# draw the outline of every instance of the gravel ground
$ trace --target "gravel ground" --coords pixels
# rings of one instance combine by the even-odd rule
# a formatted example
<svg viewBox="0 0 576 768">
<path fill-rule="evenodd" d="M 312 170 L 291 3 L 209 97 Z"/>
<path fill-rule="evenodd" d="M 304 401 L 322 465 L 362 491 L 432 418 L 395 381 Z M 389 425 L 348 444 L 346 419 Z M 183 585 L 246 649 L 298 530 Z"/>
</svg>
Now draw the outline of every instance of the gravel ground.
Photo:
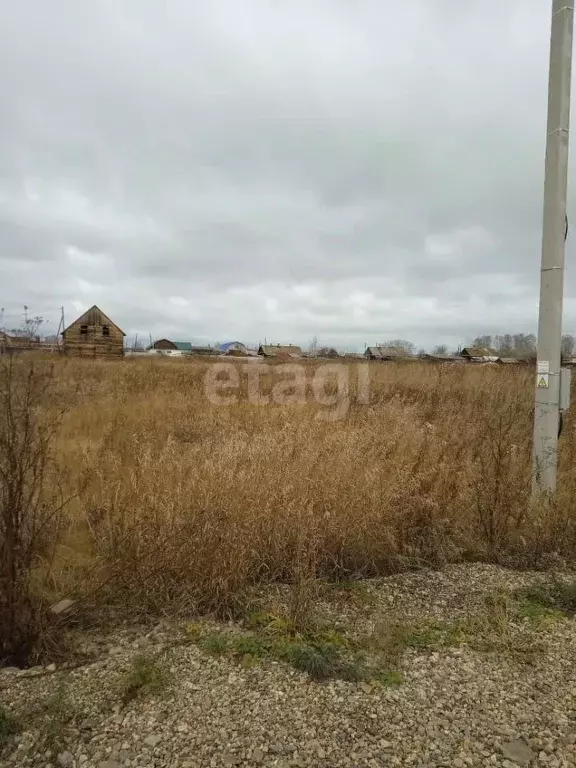
<svg viewBox="0 0 576 768">
<path fill-rule="evenodd" d="M 541 629 L 544 647 L 528 665 L 507 654 L 481 653 L 465 646 L 437 651 L 408 649 L 400 660 L 406 681 L 398 688 L 332 680 L 318 684 L 285 664 L 267 660 L 247 669 L 229 659 L 209 657 L 193 644 L 173 643 L 179 636 L 178 627 L 129 628 L 103 639 L 85 638 L 101 655 L 92 663 L 73 669 L 0 670 L 0 704 L 4 712 L 19 714 L 25 726 L 2 755 L 2 765 L 50 768 L 113 768 L 147 766 L 185 768 L 232 766 L 317 766 L 323 768 L 334 766 L 431 766 L 436 767 L 544 765 L 553 768 L 576 766 L 576 621 L 565 619 Z M 369 583 L 369 600 L 329 600 L 322 608 L 356 631 L 377 625 L 391 616 L 448 619 L 480 611 L 485 595 L 503 588 L 508 590 L 545 579 L 544 574 L 512 572 L 489 566 L 468 565 L 401 575 Z M 121 680 L 135 655 L 162 648 L 171 683 L 167 689 L 122 705 L 119 699 Z"/>
</svg>

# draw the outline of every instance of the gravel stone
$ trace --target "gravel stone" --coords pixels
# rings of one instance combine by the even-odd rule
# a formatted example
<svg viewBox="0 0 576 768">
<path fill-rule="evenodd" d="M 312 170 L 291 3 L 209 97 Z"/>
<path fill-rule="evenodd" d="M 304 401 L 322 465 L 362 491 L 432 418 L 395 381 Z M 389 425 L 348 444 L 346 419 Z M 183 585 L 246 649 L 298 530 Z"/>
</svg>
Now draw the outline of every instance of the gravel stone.
<svg viewBox="0 0 576 768">
<path fill-rule="evenodd" d="M 519 739 L 502 744 L 502 752 L 504 757 L 521 765 L 528 765 L 535 757 L 535 755 L 531 748 L 523 741 Z M 544 752 L 544 757 L 546 760 L 546 755 Z"/>
<path fill-rule="evenodd" d="M 535 632 L 544 649 L 527 659 L 504 652 L 482 652 L 466 646 L 430 649 L 408 648 L 397 663 L 405 679 L 399 687 L 334 680 L 317 683 L 285 664 L 264 659 L 246 668 L 226 656 L 215 658 L 205 654 L 193 642 L 182 642 L 184 626 L 168 622 L 136 626 L 121 624 L 105 635 L 84 631 L 77 642 L 90 650 L 89 663 L 80 667 L 59 667 L 57 674 L 47 674 L 45 669 L 0 674 L 0 699 L 4 708 L 21 719 L 25 727 L 0 755 L 2 768 L 216 768 L 257 765 L 267 768 L 383 768 L 398 766 L 414 768 L 515 768 L 532 763 L 553 768 L 576 767 L 576 619 L 564 619 L 538 629 L 522 625 L 509 627 L 514 638 Z M 544 582 L 548 577 L 544 572 L 514 572 L 490 565 L 469 564 L 396 575 L 363 583 L 371 600 L 325 598 L 316 605 L 322 621 L 337 623 L 358 636 L 379 631 L 397 617 L 405 621 L 429 619 L 438 623 L 477 614 L 485 608 L 486 595 Z M 124 705 L 119 699 L 118 683 L 137 654 L 159 654 L 170 673 L 168 689 L 138 697 Z M 27 715 L 53 699 L 61 685 L 72 720 L 62 728 L 62 745 L 57 752 L 49 751 L 43 738 L 44 721 Z M 266 592 L 276 603 L 283 599 L 282 586 Z M 214 624 L 214 628 L 234 632 L 236 624 Z M 564 572 L 563 577 L 576 579 L 576 572 Z"/>
<path fill-rule="evenodd" d="M 162 740 L 162 737 L 159 735 L 150 735 L 144 739 L 144 743 L 145 745 L 153 748 L 157 746 Z"/>
</svg>

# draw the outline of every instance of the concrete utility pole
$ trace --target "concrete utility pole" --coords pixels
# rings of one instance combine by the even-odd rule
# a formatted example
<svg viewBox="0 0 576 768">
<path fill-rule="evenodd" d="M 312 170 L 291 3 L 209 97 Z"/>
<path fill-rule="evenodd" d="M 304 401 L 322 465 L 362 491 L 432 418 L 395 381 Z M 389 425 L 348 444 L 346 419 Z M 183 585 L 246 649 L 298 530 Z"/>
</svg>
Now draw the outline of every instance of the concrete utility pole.
<svg viewBox="0 0 576 768">
<path fill-rule="evenodd" d="M 533 495 L 552 494 L 556 491 L 557 453 L 559 422 L 562 317 L 568 159 L 574 0 L 553 0 L 550 55 L 547 132 L 545 171 L 542 250 L 538 338 L 538 358 L 536 380 L 533 450 Z"/>
</svg>

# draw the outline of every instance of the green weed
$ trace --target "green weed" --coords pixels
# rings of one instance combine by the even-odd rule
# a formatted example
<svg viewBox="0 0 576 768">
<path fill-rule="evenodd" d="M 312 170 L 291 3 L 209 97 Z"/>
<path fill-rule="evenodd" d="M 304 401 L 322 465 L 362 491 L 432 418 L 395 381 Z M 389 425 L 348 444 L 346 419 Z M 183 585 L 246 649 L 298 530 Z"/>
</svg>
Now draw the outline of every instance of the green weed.
<svg viewBox="0 0 576 768">
<path fill-rule="evenodd" d="M 418 650 L 437 649 L 455 646 L 461 644 L 465 639 L 459 623 L 453 622 L 433 622 L 408 629 L 404 637 L 404 642 L 406 647 Z"/>
<path fill-rule="evenodd" d="M 157 658 L 142 654 L 135 657 L 132 662 L 130 667 L 121 681 L 120 686 L 121 697 L 124 705 L 135 699 L 147 695 L 156 695 L 166 687 L 167 683 L 167 674 L 164 666 L 159 661 Z"/>
<path fill-rule="evenodd" d="M 14 715 L 0 706 L 0 751 L 6 747 L 10 741 L 12 737 L 19 733 L 21 729 L 21 723 Z"/>
<path fill-rule="evenodd" d="M 309 637 L 317 643 L 344 649 L 350 649 L 356 647 L 356 643 L 349 637 L 344 634 L 342 630 L 332 627 L 333 628 L 320 628 L 310 633 Z"/>
<path fill-rule="evenodd" d="M 213 656 L 223 656 L 229 649 L 229 641 L 223 632 L 208 632 L 208 633 L 200 635 L 198 642 L 199 647 L 205 652 Z"/>
<path fill-rule="evenodd" d="M 402 685 L 405 681 L 404 673 L 400 670 L 393 669 L 391 670 L 385 670 L 377 671 L 371 681 L 387 687 L 397 687 Z"/>
<path fill-rule="evenodd" d="M 518 589 L 514 595 L 519 604 L 523 607 L 527 618 L 534 616 L 540 618 L 547 613 L 551 615 L 573 617 L 576 613 L 576 582 L 569 582 L 553 581 L 553 582 L 534 587 Z"/>
<path fill-rule="evenodd" d="M 529 631 L 522 631 L 521 625 L 527 623 L 533 628 L 541 628 L 558 620 L 560 615 L 558 611 L 547 607 L 525 595 L 520 599 L 515 595 L 498 592 L 486 597 L 483 608 L 478 614 L 454 620 L 429 622 L 407 629 L 403 639 L 407 648 L 437 650 L 465 645 L 474 650 L 485 652 L 499 652 L 526 658 L 543 649 L 542 643 Z"/>
<path fill-rule="evenodd" d="M 240 634 L 237 636 L 231 636 L 228 647 L 235 655 L 243 657 L 248 656 L 255 658 L 260 658 L 268 654 L 270 650 L 270 644 L 265 639 L 254 634 Z"/>
<path fill-rule="evenodd" d="M 300 671 L 306 672 L 312 680 L 325 680 L 335 676 L 337 658 L 335 654 L 327 648 L 321 648 L 302 643 L 294 643 L 287 655 L 287 659 L 292 666 Z"/>
<path fill-rule="evenodd" d="M 253 628 L 262 630 L 270 634 L 281 635 L 293 635 L 297 634 L 297 630 L 292 621 L 287 616 L 280 616 L 267 612 L 258 612 L 250 614 L 248 621 L 248 625 Z"/>
<path fill-rule="evenodd" d="M 306 672 L 312 680 L 323 680 L 335 678 L 351 681 L 364 680 L 369 676 L 369 670 L 364 655 L 353 640 L 336 627 L 321 627 L 307 633 L 295 632 L 289 621 L 283 617 L 264 613 L 251 614 L 248 623 L 254 629 L 244 633 L 203 631 L 196 624 L 190 635 L 193 641 L 203 650 L 213 655 L 228 655 L 239 660 L 244 668 L 251 668 L 259 659 L 268 658 L 286 663 L 301 671 Z"/>
<path fill-rule="evenodd" d="M 62 744 L 62 737 L 67 725 L 72 721 L 76 713 L 70 698 L 69 690 L 66 684 L 61 679 L 57 685 L 55 690 L 41 705 L 41 709 L 43 716 L 43 724 L 41 729 L 42 737 L 42 742 L 47 749 L 55 750 L 59 749 Z"/>
</svg>

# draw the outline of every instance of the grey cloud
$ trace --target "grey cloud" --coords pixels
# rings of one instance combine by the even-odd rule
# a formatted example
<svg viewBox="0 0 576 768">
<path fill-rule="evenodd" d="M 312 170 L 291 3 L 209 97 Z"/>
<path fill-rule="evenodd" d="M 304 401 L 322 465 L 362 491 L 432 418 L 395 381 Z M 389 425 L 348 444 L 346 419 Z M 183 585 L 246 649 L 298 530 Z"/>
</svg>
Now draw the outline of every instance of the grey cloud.
<svg viewBox="0 0 576 768">
<path fill-rule="evenodd" d="M 352 346 L 382 338 L 412 336 L 417 344 L 452 341 L 484 332 L 534 330 L 536 318 L 550 8 L 535 0 L 488 0 L 480 4 L 419 0 L 394 6 L 374 0 L 303 0 L 281 1 L 94 0 L 90 2 L 22 0 L 0 11 L 0 68 L 3 74 L 0 132 L 0 303 L 66 306 L 68 314 L 97 301 L 129 331 L 215 340 L 224 336 L 304 341 L 317 333 L 326 342 Z M 566 325 L 576 325 L 576 279 L 567 269 Z M 348 297 L 373 294 L 363 308 Z M 305 285 L 316 289 L 298 296 L 291 288 Z"/>
</svg>

